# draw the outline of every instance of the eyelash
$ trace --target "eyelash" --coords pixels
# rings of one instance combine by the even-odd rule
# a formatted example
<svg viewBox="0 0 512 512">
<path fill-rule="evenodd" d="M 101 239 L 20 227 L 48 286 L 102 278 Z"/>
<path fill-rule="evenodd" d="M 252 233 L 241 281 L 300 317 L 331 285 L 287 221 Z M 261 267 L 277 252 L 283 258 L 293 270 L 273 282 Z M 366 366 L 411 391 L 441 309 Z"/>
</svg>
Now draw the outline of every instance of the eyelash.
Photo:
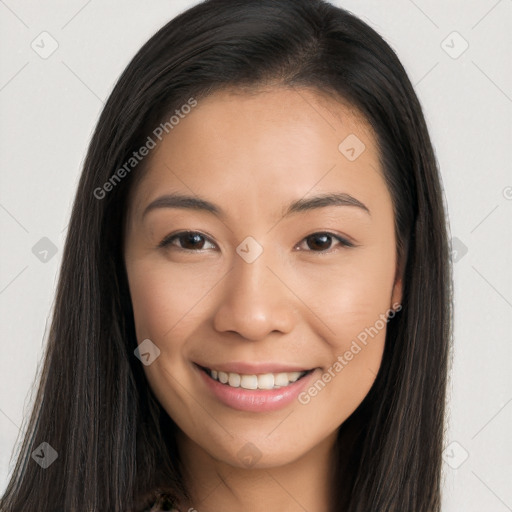
<svg viewBox="0 0 512 512">
<path fill-rule="evenodd" d="M 198 235 L 206 239 L 215 246 L 215 244 L 210 241 L 208 237 L 202 233 L 197 231 L 182 231 L 165 237 L 159 244 L 158 248 L 167 248 L 171 245 L 173 241 L 187 235 Z M 316 235 L 326 235 L 338 241 L 342 247 L 346 247 L 348 248 L 355 247 L 355 244 L 340 236 L 328 231 L 321 231 L 319 232 L 315 232 L 305 237 L 301 242 L 301 243 L 307 240 L 307 239 Z M 183 248 L 178 246 L 172 248 L 180 251 L 193 252 L 203 252 L 205 249 L 196 250 Z M 330 249 L 317 251 L 311 250 L 307 250 L 307 252 L 319 253 L 321 254 L 331 252 L 331 247 Z"/>
</svg>

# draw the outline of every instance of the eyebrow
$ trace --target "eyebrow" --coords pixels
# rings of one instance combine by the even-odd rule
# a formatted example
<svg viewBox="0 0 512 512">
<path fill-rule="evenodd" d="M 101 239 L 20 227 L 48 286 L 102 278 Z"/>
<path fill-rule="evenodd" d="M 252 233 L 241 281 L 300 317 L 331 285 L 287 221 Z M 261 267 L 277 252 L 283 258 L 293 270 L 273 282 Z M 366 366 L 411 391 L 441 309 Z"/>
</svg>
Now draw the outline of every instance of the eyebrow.
<svg viewBox="0 0 512 512">
<path fill-rule="evenodd" d="M 349 194 L 345 193 L 331 193 L 327 194 L 322 194 L 306 199 L 303 198 L 292 202 L 285 208 L 282 217 L 286 217 L 294 213 L 298 213 L 331 206 L 350 206 L 359 208 L 371 215 L 369 208 L 363 203 Z M 145 209 L 141 217 L 144 218 L 148 212 L 156 209 L 165 208 L 178 208 L 209 212 L 224 217 L 226 216 L 224 211 L 217 205 L 205 199 L 193 196 L 176 193 L 162 195 L 150 203 Z"/>
</svg>

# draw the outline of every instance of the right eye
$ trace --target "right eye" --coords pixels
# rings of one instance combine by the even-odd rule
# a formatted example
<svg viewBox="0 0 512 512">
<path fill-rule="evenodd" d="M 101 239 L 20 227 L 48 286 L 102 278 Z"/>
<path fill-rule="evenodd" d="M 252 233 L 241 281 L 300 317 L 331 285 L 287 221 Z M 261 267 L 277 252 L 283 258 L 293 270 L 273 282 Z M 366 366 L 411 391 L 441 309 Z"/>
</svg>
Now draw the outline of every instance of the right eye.
<svg viewBox="0 0 512 512">
<path fill-rule="evenodd" d="M 184 231 L 169 235 L 162 240 L 158 246 L 158 247 L 163 248 L 171 246 L 179 250 L 198 252 L 204 250 L 208 250 L 204 246 L 209 243 L 213 246 L 214 250 L 217 247 L 205 235 L 199 232 L 191 231 Z"/>
</svg>

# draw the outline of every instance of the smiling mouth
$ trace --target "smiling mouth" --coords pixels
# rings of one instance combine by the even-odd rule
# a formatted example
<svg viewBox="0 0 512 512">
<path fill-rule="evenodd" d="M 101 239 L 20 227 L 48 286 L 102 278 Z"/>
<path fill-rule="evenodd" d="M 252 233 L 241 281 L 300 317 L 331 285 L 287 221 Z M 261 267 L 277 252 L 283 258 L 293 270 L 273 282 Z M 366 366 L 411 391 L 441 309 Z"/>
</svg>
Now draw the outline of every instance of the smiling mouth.
<svg viewBox="0 0 512 512">
<path fill-rule="evenodd" d="M 256 374 L 240 374 L 232 372 L 227 372 L 211 369 L 198 365 L 201 370 L 207 374 L 210 378 L 227 386 L 234 388 L 240 388 L 248 390 L 272 390 L 286 387 L 294 383 L 315 370 L 300 371 L 274 373 Z"/>
</svg>

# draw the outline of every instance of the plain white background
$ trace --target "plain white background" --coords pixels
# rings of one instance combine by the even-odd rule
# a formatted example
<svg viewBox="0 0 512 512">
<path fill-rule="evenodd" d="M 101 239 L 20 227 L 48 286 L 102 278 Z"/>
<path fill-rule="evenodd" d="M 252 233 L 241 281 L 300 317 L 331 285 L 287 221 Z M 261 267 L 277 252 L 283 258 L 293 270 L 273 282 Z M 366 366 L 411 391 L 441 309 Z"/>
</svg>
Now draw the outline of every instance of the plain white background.
<svg viewBox="0 0 512 512">
<path fill-rule="evenodd" d="M 444 512 L 512 511 L 512 443 L 509 436 L 512 429 L 512 270 L 512 178 L 511 155 L 512 75 L 509 55 L 512 41 L 512 0 L 432 1 L 421 0 L 373 1 L 342 0 L 332 2 L 353 12 L 377 30 L 395 50 L 407 70 L 423 106 L 440 165 L 453 237 L 455 292 L 454 361 L 450 389 L 449 419 L 445 455 Z M 145 3 L 132 0 L 101 2 L 92 0 L 50 1 L 40 4 L 23 0 L 0 0 L 0 104 L 2 109 L 0 143 L 1 176 L 0 205 L 1 244 L 0 267 L 1 352 L 0 365 L 0 493 L 5 488 L 12 465 L 11 455 L 31 406 L 31 393 L 47 334 L 47 320 L 51 310 L 71 206 L 89 139 L 104 103 L 120 73 L 140 46 L 159 28 L 178 13 L 197 2 L 182 0 L 155 0 Z M 34 248 L 46 236 L 56 248 L 42 261 Z"/>
</svg>

